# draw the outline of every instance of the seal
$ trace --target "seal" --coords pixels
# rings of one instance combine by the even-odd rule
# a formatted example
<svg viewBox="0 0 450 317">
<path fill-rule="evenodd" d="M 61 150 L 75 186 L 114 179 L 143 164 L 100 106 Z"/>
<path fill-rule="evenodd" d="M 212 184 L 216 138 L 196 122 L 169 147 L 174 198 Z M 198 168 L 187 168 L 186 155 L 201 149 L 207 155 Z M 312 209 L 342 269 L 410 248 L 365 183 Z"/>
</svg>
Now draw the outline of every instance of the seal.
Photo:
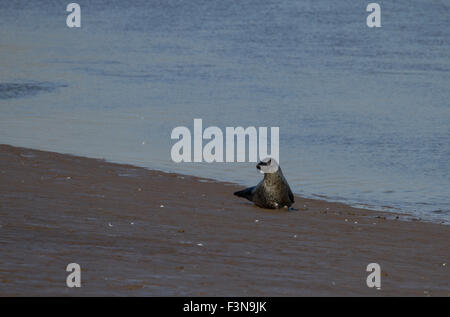
<svg viewBox="0 0 450 317">
<path fill-rule="evenodd" d="M 294 203 L 294 196 L 276 160 L 272 158 L 265 158 L 256 165 L 256 168 L 262 173 L 264 173 L 264 178 L 258 185 L 239 191 L 237 191 L 233 194 L 239 197 L 245 198 L 253 202 L 259 207 L 271 209 L 288 208 Z"/>
</svg>

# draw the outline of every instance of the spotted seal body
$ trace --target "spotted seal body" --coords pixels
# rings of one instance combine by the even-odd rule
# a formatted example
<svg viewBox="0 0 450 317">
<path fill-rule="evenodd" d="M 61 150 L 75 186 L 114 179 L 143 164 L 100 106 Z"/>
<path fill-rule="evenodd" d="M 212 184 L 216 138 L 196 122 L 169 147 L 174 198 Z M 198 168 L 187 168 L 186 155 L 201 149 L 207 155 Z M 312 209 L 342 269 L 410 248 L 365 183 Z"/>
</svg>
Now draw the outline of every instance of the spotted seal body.
<svg viewBox="0 0 450 317">
<path fill-rule="evenodd" d="M 236 196 L 245 198 L 253 202 L 258 206 L 264 208 L 274 209 L 286 207 L 287 208 L 291 206 L 294 202 L 294 197 L 290 188 L 280 168 L 275 160 L 268 158 L 258 163 L 257 167 L 264 175 L 264 179 L 257 185 L 234 193 Z"/>
</svg>

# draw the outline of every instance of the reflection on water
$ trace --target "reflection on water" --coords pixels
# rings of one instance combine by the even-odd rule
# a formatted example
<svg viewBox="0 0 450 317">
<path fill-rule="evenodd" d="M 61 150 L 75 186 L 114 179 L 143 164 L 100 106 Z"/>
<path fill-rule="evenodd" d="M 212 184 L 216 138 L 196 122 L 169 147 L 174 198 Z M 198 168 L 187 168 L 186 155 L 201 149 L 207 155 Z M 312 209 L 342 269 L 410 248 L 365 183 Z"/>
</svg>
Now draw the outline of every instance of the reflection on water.
<svg viewBox="0 0 450 317">
<path fill-rule="evenodd" d="M 4 99 L 17 98 L 36 95 L 41 92 L 50 92 L 57 88 L 62 86 L 53 85 L 48 83 L 0 83 L 0 99 Z"/>
<path fill-rule="evenodd" d="M 382 29 L 370 29 L 365 26 L 366 1 L 202 1 L 137 1 L 131 5 L 123 1 L 86 1 L 82 3 L 82 29 L 70 29 L 65 26 L 65 2 L 45 0 L 31 6 L 18 2 L 0 1 L 0 142 L 9 144 L 102 158 L 154 168 L 249 184 L 255 183 L 260 177 L 253 164 L 175 164 L 170 161 L 171 131 L 176 126 L 193 127 L 193 118 L 203 118 L 204 127 L 280 126 L 280 155 L 282 167 L 295 192 L 308 196 L 319 195 L 335 200 L 375 207 L 385 206 L 413 213 L 424 218 L 450 219 L 450 142 L 449 65 L 450 31 L 447 4 L 441 1 L 425 2 L 417 0 L 380 3 L 382 8 Z"/>
</svg>

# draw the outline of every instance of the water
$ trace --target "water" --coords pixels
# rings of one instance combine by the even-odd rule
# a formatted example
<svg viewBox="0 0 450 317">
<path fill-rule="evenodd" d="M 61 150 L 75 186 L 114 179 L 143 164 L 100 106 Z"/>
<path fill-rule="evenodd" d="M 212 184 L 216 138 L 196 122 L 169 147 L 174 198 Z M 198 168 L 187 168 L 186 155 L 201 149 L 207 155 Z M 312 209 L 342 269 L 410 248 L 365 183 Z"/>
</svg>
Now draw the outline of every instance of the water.
<svg viewBox="0 0 450 317">
<path fill-rule="evenodd" d="M 295 192 L 308 197 L 319 197 L 361 206 L 406 212 L 430 220 L 450 220 L 450 49 L 450 4 L 445 1 L 378 1 L 382 9 L 382 28 L 372 30 L 365 25 L 367 1 L 283 1 L 279 0 L 237 1 L 196 0 L 188 1 L 79 1 L 82 12 L 82 29 L 68 29 L 65 24 L 67 2 L 44 0 L 34 3 L 0 0 L 0 143 L 95 157 L 158 169 L 208 177 L 250 185 L 256 183 L 260 177 L 252 163 L 176 164 L 171 161 L 170 149 L 174 142 L 169 136 L 175 126 L 193 127 L 193 118 L 202 118 L 204 127 L 251 126 L 280 126 L 280 159 L 283 170 Z"/>
</svg>

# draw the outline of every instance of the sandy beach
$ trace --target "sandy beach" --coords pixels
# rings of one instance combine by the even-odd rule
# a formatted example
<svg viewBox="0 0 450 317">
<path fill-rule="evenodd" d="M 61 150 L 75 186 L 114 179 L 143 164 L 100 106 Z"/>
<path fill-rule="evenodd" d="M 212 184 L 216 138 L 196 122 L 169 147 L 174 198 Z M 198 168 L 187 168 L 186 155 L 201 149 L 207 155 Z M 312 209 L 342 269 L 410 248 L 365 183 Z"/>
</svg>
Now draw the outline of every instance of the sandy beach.
<svg viewBox="0 0 450 317">
<path fill-rule="evenodd" d="M 233 196 L 234 191 L 243 187 L 237 185 L 183 175 L 163 173 L 129 165 L 115 164 L 100 160 L 1 145 L 0 152 L 0 296 L 83 296 L 117 295 L 122 296 L 303 296 L 317 295 L 322 296 L 450 296 L 450 229 L 448 225 L 412 220 L 411 216 L 357 209 L 345 205 L 296 197 L 295 211 L 261 209 L 244 200 Z M 366 266 L 373 262 L 380 264 L 382 271 L 381 290 L 366 286 Z M 73 262 L 81 264 L 82 288 L 66 287 L 66 265 Z"/>
</svg>

